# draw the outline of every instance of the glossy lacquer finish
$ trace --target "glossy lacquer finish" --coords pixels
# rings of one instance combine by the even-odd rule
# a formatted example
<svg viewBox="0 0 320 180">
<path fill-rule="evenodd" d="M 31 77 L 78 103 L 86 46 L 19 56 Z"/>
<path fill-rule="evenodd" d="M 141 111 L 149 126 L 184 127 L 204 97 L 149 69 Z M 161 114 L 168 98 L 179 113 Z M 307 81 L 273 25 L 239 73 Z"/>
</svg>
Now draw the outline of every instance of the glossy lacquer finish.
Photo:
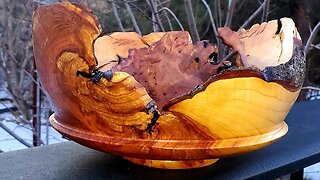
<svg viewBox="0 0 320 180">
<path fill-rule="evenodd" d="M 38 8 L 33 16 L 33 29 L 34 51 L 38 73 L 43 87 L 56 112 L 50 118 L 51 123 L 60 133 L 74 141 L 91 148 L 119 155 L 135 163 L 157 168 L 184 169 L 206 166 L 216 162 L 218 158 L 239 154 L 259 149 L 271 143 L 286 134 L 288 127 L 283 121 L 297 97 L 304 77 L 305 61 L 300 38 L 292 20 L 287 18 L 258 25 L 254 25 L 251 29 L 234 32 L 227 28 L 219 29 L 221 39 L 236 52 L 236 57 L 229 61 L 222 62 L 216 58 L 218 48 L 204 40 L 193 44 L 188 32 L 180 32 L 152 33 L 142 37 L 133 32 L 118 32 L 102 36 L 99 22 L 89 9 L 66 2 Z"/>
</svg>

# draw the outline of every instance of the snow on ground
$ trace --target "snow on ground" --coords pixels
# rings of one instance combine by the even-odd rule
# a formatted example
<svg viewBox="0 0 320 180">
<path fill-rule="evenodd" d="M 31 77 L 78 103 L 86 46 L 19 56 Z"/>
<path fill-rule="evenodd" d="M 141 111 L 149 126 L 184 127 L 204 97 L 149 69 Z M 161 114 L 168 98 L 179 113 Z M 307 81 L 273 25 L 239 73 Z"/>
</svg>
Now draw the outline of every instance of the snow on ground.
<svg viewBox="0 0 320 180">
<path fill-rule="evenodd" d="M 320 99 L 320 91 L 316 90 L 310 90 L 312 89 L 308 90 L 308 92 L 306 96 L 306 99 L 309 100 L 315 100 Z"/>
<path fill-rule="evenodd" d="M 0 109 L 3 109 L 13 107 L 14 105 L 12 102 L 6 101 L 5 102 L 1 101 L 0 102 Z M 9 95 L 4 89 L 0 88 L 0 99 L 8 98 L 9 96 Z"/>
<path fill-rule="evenodd" d="M 27 148 L 27 147 L 18 141 L 4 130 L 0 128 L 0 150 L 5 151 L 3 152 L 9 151 Z M 33 135 L 31 130 L 30 127 L 18 125 L 16 124 L 17 123 L 4 121 L 3 124 L 13 131 L 29 143 L 32 144 L 32 141 Z M 41 138 L 43 143 L 44 141 L 44 144 L 52 144 L 61 142 L 65 141 L 59 133 L 51 127 L 48 128 L 48 143 L 47 140 L 47 131 L 46 126 L 42 126 L 41 129 Z"/>
<path fill-rule="evenodd" d="M 3 124 L 30 144 L 32 144 L 33 134 L 30 125 L 28 125 L 18 124 L 17 121 L 19 121 L 19 115 L 16 114 L 11 112 L 5 112 L 7 113 L 0 114 L 0 119 Z M 0 150 L 5 151 L 3 152 L 22 149 L 27 148 L 26 146 L 21 143 L 4 130 L 5 129 L 0 128 Z M 47 119 L 42 119 L 42 123 L 41 130 L 41 139 L 44 144 L 51 144 L 65 141 L 59 133 L 50 126 L 46 127 L 47 121 Z M 10 108 L 14 106 L 13 102 L 7 101 L 0 101 L 0 109 Z M 3 89 L 0 89 L 0 99 L 7 98 L 11 96 Z"/>
<path fill-rule="evenodd" d="M 304 169 L 304 176 L 306 179 L 319 180 L 320 178 L 320 163 L 316 163 L 318 164 L 315 164 Z"/>
</svg>

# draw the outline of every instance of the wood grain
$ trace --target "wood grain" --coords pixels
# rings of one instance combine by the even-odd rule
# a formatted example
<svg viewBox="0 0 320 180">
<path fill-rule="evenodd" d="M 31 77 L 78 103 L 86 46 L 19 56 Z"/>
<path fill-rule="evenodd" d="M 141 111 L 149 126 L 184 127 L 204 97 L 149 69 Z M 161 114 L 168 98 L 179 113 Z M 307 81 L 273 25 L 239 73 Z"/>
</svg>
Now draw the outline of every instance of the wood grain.
<svg viewBox="0 0 320 180">
<path fill-rule="evenodd" d="M 94 52 L 95 56 L 97 59 L 98 63 L 98 67 L 103 66 L 100 70 L 106 70 L 111 68 L 117 64 L 118 64 L 122 57 L 123 58 L 128 58 L 129 53 L 129 49 L 146 47 L 148 46 L 141 38 L 137 33 L 133 32 L 116 32 L 111 34 L 105 35 L 96 39 L 94 43 Z"/>
<path fill-rule="evenodd" d="M 261 70 L 269 66 L 276 66 L 280 64 L 284 64 L 290 60 L 294 51 L 293 47 L 294 41 L 297 43 L 302 44 L 301 38 L 298 32 L 292 19 L 288 18 L 282 18 L 279 20 L 272 20 L 268 22 L 264 22 L 260 24 L 255 24 L 249 30 L 242 29 L 238 32 L 232 31 L 229 27 L 225 27 L 219 28 L 219 32 L 220 36 L 224 42 L 240 55 L 244 65 L 248 67 L 253 65 L 257 67 Z"/>
<path fill-rule="evenodd" d="M 233 66 L 218 73 L 216 64 L 208 63 L 208 55 L 216 51 L 216 47 L 203 42 L 193 45 L 187 32 L 157 33 L 141 37 L 131 32 L 100 36 L 101 28 L 96 18 L 87 8 L 66 2 L 41 7 L 34 13 L 33 26 L 34 53 L 39 77 L 48 97 L 56 113 L 49 118 L 54 128 L 66 137 L 88 147 L 122 156 L 135 163 L 158 168 L 185 169 L 205 166 L 215 162 L 217 158 L 249 152 L 263 147 L 282 137 L 289 129 L 283 121 L 298 95 L 300 86 L 291 75 L 296 74 L 300 83 L 303 72 L 291 64 L 304 64 L 303 50 L 298 44 L 294 46 L 291 58 L 284 64 L 273 67 L 267 71 Z M 104 77 L 95 82 L 91 77 L 104 64 L 103 68 L 113 70 L 112 78 L 108 79 Z M 165 77 L 177 77 L 178 81 L 192 84 L 185 89 L 172 83 Z M 150 86 L 153 82 L 148 75 L 148 68 L 150 72 L 157 73 L 164 69 L 156 78 L 159 84 Z M 205 70 L 191 65 L 195 62 L 193 55 L 197 55 Z M 156 57 L 160 63 L 152 67 L 150 63 Z M 160 46 L 173 50 L 159 53 Z M 173 96 L 169 98 L 163 98 L 163 91 Z M 88 77 L 80 76 L 79 72 L 86 73 Z M 177 46 L 176 42 L 183 42 L 181 47 Z M 179 48 L 185 51 L 179 55 Z M 170 93 L 170 87 L 177 92 Z M 274 76 L 279 73 L 286 76 Z M 164 107 L 160 112 L 157 107 Z M 155 118 L 158 112 L 160 118 Z M 118 62 L 113 62 L 116 57 Z M 198 85 L 196 89 L 191 88 Z"/>
<path fill-rule="evenodd" d="M 129 73 L 144 87 L 145 87 L 148 93 L 157 103 L 159 110 L 172 99 L 182 94 L 193 90 L 196 86 L 204 83 L 209 77 L 218 73 L 218 69 L 224 66 L 222 63 L 218 64 L 211 64 L 210 62 L 212 53 L 216 55 L 217 49 L 216 45 L 212 45 L 205 41 L 201 41 L 195 44 L 190 43 L 191 38 L 188 32 L 167 32 L 158 42 L 154 43 L 147 48 L 133 49 L 130 52 L 129 58 L 121 62 L 116 68 L 117 70 Z"/>
</svg>

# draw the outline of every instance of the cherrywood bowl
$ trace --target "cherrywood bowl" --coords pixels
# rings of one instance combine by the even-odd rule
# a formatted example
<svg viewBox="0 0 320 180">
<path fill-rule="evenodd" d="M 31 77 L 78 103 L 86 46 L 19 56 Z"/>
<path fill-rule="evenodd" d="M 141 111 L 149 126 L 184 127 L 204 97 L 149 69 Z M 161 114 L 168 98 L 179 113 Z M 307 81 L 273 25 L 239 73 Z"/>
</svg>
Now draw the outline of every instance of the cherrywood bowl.
<svg viewBox="0 0 320 180">
<path fill-rule="evenodd" d="M 133 32 L 102 35 L 100 24 L 89 8 L 66 2 L 38 8 L 33 16 L 33 29 L 34 51 L 37 69 L 43 87 L 55 111 L 50 120 L 52 126 L 64 136 L 87 147 L 121 156 L 135 163 L 156 168 L 175 169 L 185 169 L 202 167 L 212 164 L 220 158 L 240 154 L 259 149 L 273 142 L 286 134 L 289 126 L 283 121 L 297 98 L 304 78 L 305 62 L 301 40 L 292 20 L 288 18 L 255 25 L 251 29 L 234 32 L 228 28 L 219 28 L 221 39 L 237 53 L 231 61 L 220 61 L 216 59 L 217 47 L 205 41 L 193 44 L 188 32 L 177 32 L 155 33 L 145 36 L 141 36 Z"/>
</svg>

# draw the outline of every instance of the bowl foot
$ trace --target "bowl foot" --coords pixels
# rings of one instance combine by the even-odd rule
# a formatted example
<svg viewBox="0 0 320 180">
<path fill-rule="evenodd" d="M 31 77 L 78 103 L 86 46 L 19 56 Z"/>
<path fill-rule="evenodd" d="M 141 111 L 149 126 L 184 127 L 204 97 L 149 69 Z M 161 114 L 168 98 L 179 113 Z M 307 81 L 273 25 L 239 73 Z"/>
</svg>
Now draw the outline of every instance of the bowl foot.
<svg viewBox="0 0 320 180">
<path fill-rule="evenodd" d="M 136 164 L 137 164 L 150 167 L 162 169 L 187 169 L 198 168 L 208 166 L 218 161 L 220 159 L 214 159 L 194 160 L 159 160 L 141 159 L 135 158 L 123 157 L 123 158 Z"/>
</svg>

